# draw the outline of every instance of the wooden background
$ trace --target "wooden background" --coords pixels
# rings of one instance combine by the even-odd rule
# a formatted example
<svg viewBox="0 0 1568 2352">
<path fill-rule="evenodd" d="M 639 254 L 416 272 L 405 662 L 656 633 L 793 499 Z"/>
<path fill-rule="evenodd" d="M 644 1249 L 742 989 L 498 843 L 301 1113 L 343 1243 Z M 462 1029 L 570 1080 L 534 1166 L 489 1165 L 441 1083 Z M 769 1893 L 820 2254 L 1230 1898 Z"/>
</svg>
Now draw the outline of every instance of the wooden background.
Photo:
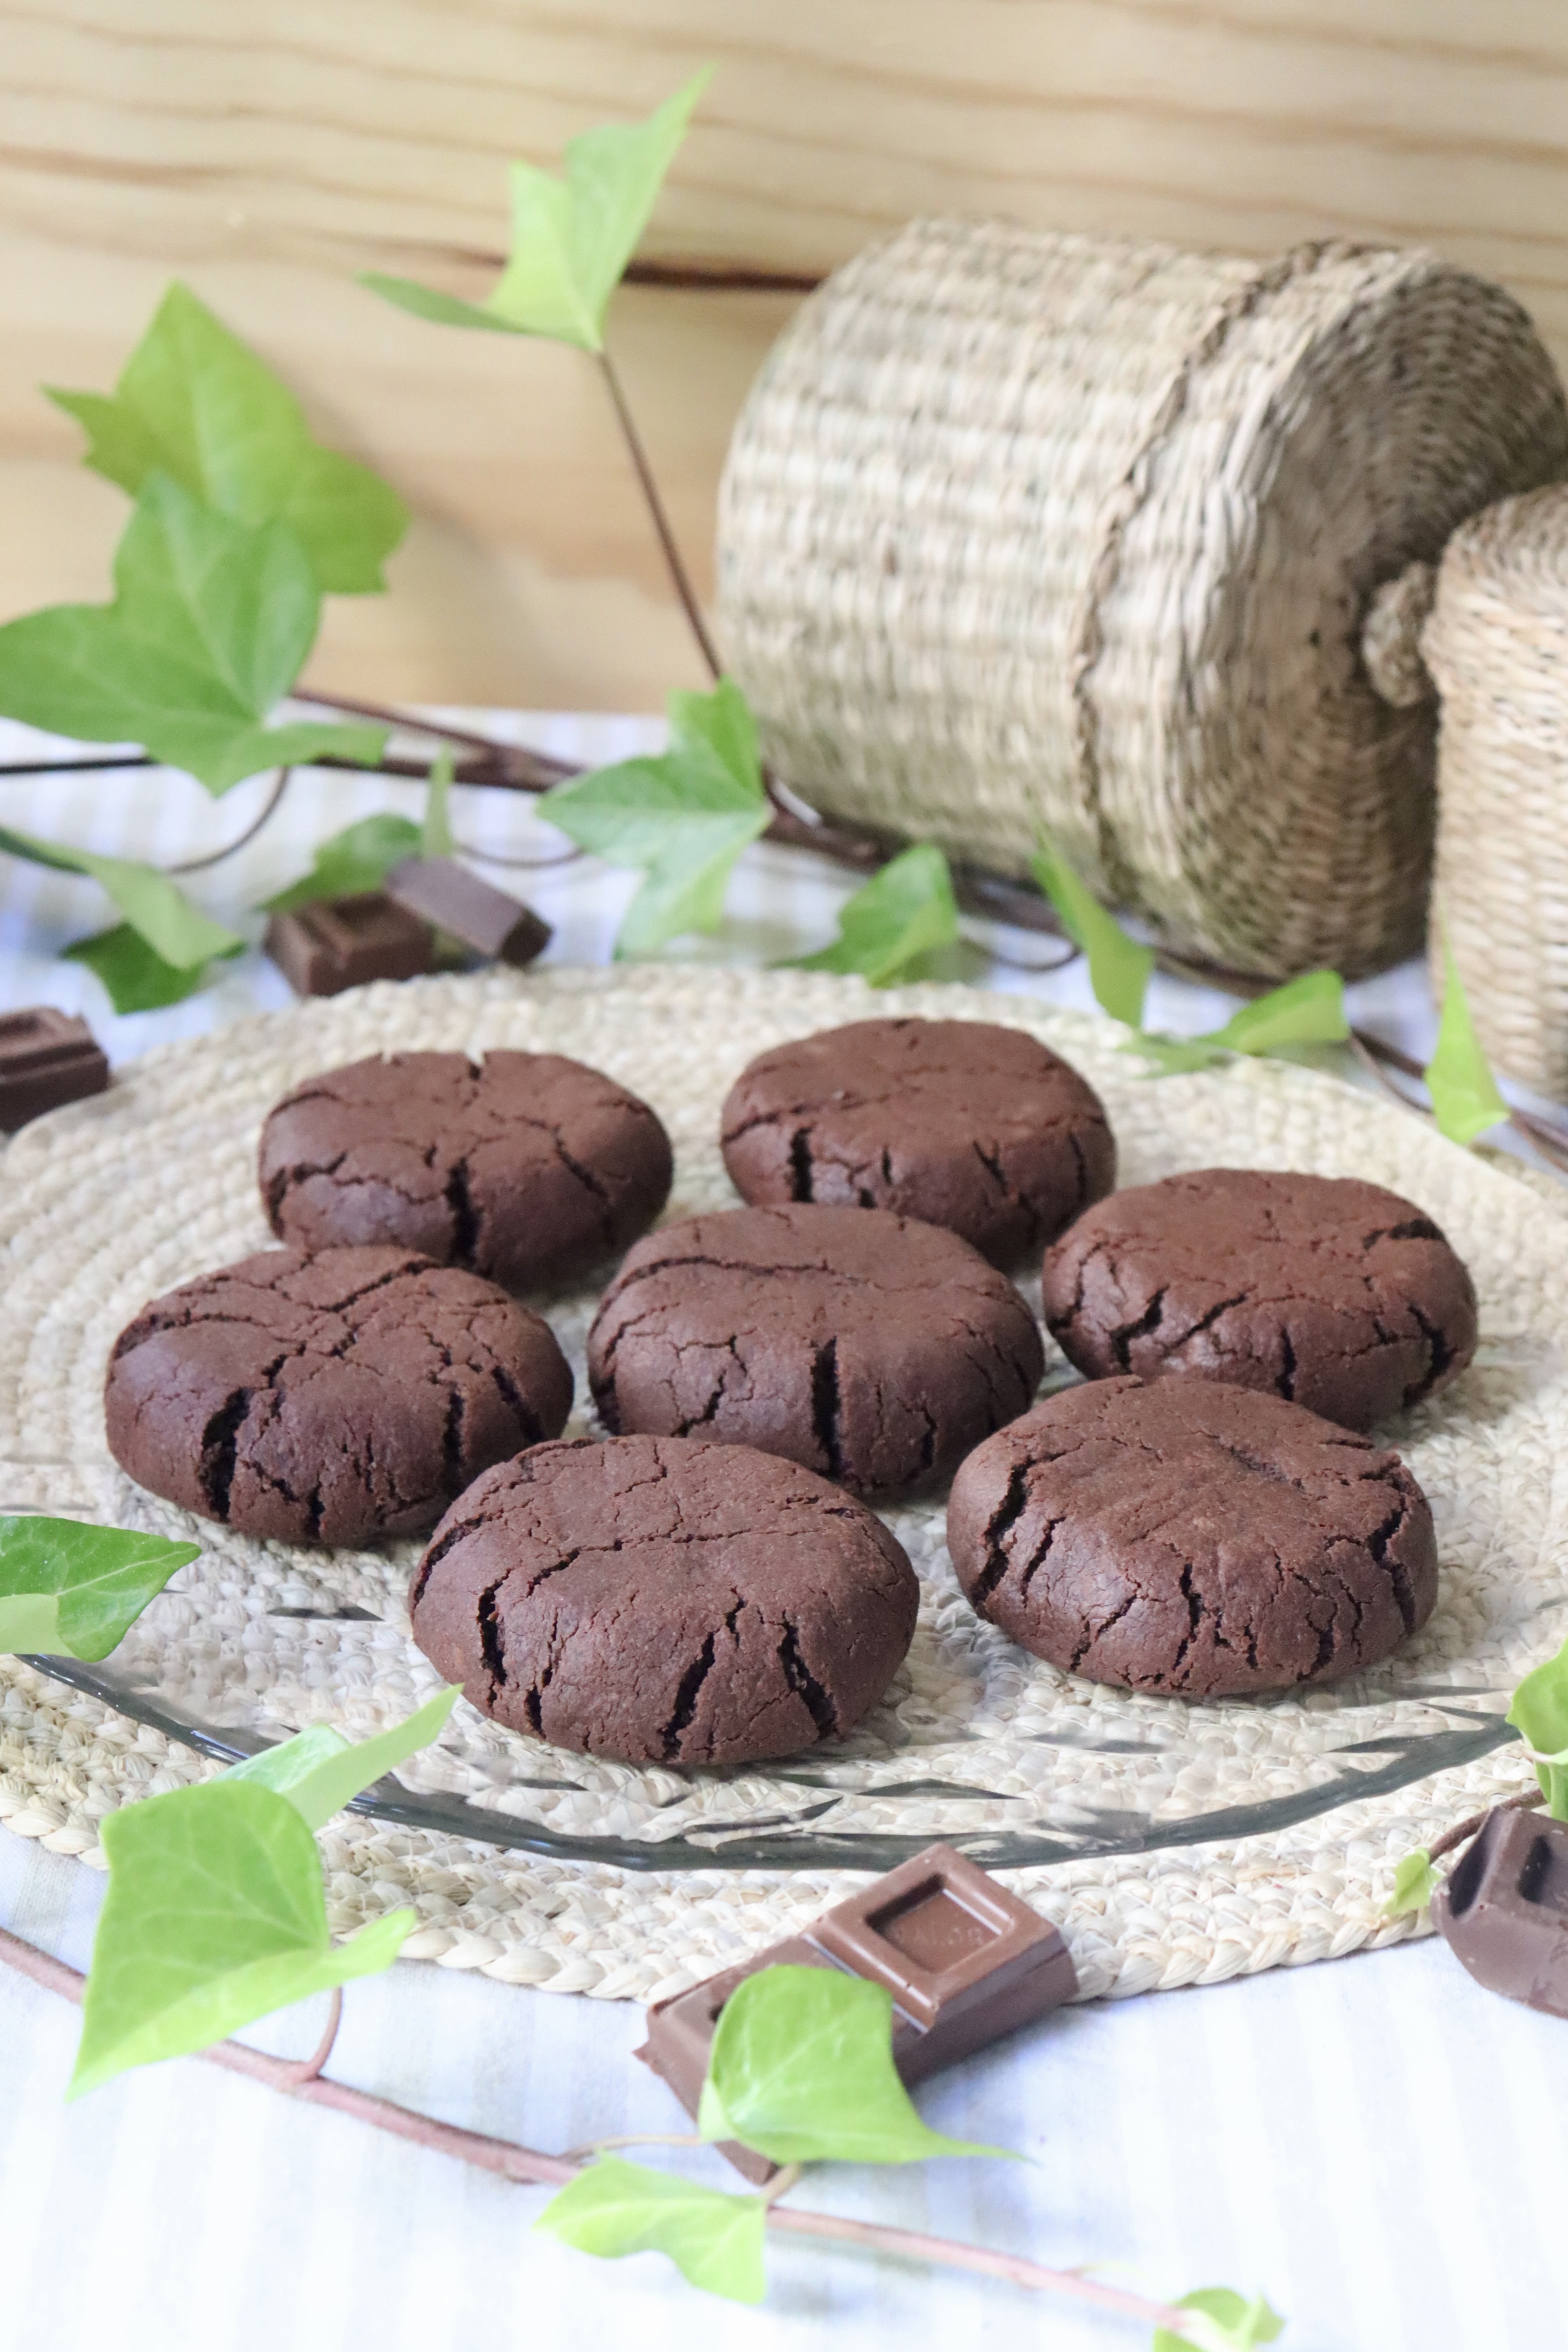
<svg viewBox="0 0 1568 2352">
<path fill-rule="evenodd" d="M 172 272 L 181 273 L 300 391 L 322 433 L 383 468 L 419 516 L 385 598 L 335 602 L 311 673 L 347 693 L 542 706 L 657 707 L 668 684 L 700 681 L 590 364 L 568 351 L 431 328 L 390 310 L 351 282 L 367 266 L 414 274 L 473 297 L 486 289 L 501 249 L 508 157 L 552 163 L 574 130 L 647 110 L 706 59 L 719 67 L 644 250 L 662 262 L 817 274 L 916 211 L 1004 212 L 1038 225 L 1142 233 L 1262 253 L 1321 232 L 1426 242 L 1511 286 L 1568 360 L 1568 6 L 1561 0 L 0 0 L 0 617 L 57 598 L 102 596 L 123 499 L 75 464 L 76 430 L 37 394 L 37 382 L 108 388 Z M 638 285 L 616 298 L 611 338 L 693 564 L 706 580 L 714 491 L 728 431 L 753 371 L 798 296 Z"/>
</svg>

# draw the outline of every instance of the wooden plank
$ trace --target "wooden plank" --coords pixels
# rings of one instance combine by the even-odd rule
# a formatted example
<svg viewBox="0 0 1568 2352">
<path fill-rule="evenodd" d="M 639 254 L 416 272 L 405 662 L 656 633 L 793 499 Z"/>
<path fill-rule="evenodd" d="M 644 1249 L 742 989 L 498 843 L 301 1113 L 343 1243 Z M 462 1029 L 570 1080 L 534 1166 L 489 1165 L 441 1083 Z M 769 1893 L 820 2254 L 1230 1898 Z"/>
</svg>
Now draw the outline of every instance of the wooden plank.
<svg viewBox="0 0 1568 2352">
<path fill-rule="evenodd" d="M 74 436 L 33 394 L 35 380 L 108 383 L 172 269 L 180 269 L 296 383 L 330 432 L 386 469 L 421 514 L 389 599 L 334 607 L 317 666 L 347 691 L 644 706 L 696 675 L 590 370 L 574 355 L 435 331 L 392 316 L 345 282 L 360 268 L 399 268 L 472 294 L 487 283 L 502 243 L 506 158 L 552 162 L 575 129 L 646 110 L 706 58 L 720 68 L 655 220 L 648 253 L 816 272 L 918 210 L 1002 211 L 1044 225 L 1152 235 L 1260 252 L 1324 232 L 1426 242 L 1511 285 L 1568 357 L 1568 12 L 1550 0 L 798 0 L 786 12 L 766 0 L 0 0 L 0 219 L 8 233 L 0 263 L 0 613 L 100 589 L 120 503 L 68 470 Z M 692 559 L 704 566 L 722 448 L 747 380 L 790 308 L 782 298 L 628 290 L 616 305 L 616 344 Z"/>
</svg>

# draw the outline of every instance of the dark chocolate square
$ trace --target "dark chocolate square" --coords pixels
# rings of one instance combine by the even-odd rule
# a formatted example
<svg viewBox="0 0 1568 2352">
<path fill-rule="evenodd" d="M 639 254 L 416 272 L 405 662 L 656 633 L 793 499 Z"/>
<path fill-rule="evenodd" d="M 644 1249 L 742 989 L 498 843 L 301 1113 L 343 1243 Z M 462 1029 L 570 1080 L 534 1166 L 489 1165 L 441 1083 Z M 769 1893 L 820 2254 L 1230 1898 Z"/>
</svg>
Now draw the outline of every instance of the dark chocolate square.
<svg viewBox="0 0 1568 2352">
<path fill-rule="evenodd" d="M 0 1015 L 0 1131 L 12 1132 L 44 1112 L 106 1089 L 110 1074 L 106 1055 L 84 1021 L 47 1004 L 16 1009 Z"/>
<path fill-rule="evenodd" d="M 717 2020 L 725 2001 L 742 1979 L 772 1965 L 832 1965 L 887 1988 L 893 1997 L 892 2056 L 900 2079 L 910 2084 L 1077 1996 L 1079 1987 L 1071 1958 L 1059 1932 L 951 1847 L 938 1844 L 879 1880 L 794 1937 L 648 2010 L 648 2042 L 637 2054 L 665 2079 L 695 2117 Z M 766 2181 L 776 2168 L 749 2151 L 726 2143 L 724 2152 L 749 2179 Z"/>
<path fill-rule="evenodd" d="M 327 997 L 372 980 L 405 980 L 435 970 L 434 940 L 430 927 L 379 892 L 311 904 L 271 918 L 263 945 L 300 995 Z"/>
<path fill-rule="evenodd" d="M 526 905 L 448 857 L 405 859 L 388 873 L 385 892 L 405 908 L 422 918 L 479 954 L 521 968 L 535 960 L 552 937 L 551 928 Z"/>
<path fill-rule="evenodd" d="M 1065 1948 L 1056 1929 L 950 1846 L 934 1846 L 831 1911 L 807 1931 L 813 1940 L 847 1968 L 889 1987 L 897 2006 L 929 2032 L 942 2022 L 950 2024 L 973 2003 L 989 2000 Z"/>
<path fill-rule="evenodd" d="M 1433 1922 L 1473 1977 L 1485 1987 L 1552 2013 L 1568 2017 L 1568 1826 L 1531 1810 L 1494 1809 L 1432 1902 Z"/>
</svg>

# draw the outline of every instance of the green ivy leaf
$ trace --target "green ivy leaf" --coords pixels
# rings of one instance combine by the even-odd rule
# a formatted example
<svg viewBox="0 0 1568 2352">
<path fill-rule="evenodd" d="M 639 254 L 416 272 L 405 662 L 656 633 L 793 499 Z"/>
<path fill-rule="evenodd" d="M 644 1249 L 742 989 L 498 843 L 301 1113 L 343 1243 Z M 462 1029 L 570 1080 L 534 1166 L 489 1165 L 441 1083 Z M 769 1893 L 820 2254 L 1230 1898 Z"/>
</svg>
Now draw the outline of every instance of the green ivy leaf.
<svg viewBox="0 0 1568 2352">
<path fill-rule="evenodd" d="M 1232 2289 L 1218 2287 L 1194 2291 L 1181 2299 L 1175 2307 L 1192 2312 L 1195 2318 L 1182 2336 L 1162 2327 L 1153 2330 L 1152 2352 L 1191 2352 L 1195 2346 L 1203 2352 L 1252 2352 L 1255 2347 L 1277 2340 L 1285 2324 L 1260 2294 L 1248 2300 Z"/>
<path fill-rule="evenodd" d="M 13 828 L 0 827 L 0 850 L 47 867 L 89 877 L 99 882 L 132 927 L 164 964 L 186 971 L 199 971 L 212 957 L 237 953 L 244 944 L 237 935 L 212 920 L 192 903 L 171 877 L 146 865 L 109 857 L 47 842 Z"/>
<path fill-rule="evenodd" d="M 179 966 L 169 963 L 128 923 L 122 923 L 68 945 L 60 953 L 92 971 L 105 989 L 117 1015 L 159 1009 L 197 994 L 212 978 L 207 965 Z M 238 954 L 241 943 L 237 942 L 224 953 Z"/>
<path fill-rule="evenodd" d="M 195 499 L 250 526 L 279 520 L 290 528 L 305 549 L 321 592 L 363 593 L 384 589 L 381 566 L 407 530 L 408 511 L 395 493 L 366 467 L 315 442 L 297 400 L 247 345 L 232 335 L 187 287 L 176 280 L 170 288 L 110 396 L 47 388 L 48 397 L 82 425 L 89 438 L 83 462 L 137 498 L 157 470 L 174 478 Z"/>
<path fill-rule="evenodd" d="M 389 1966 L 416 1921 L 406 1908 L 373 1923 L 344 1946 L 333 1947 L 327 1927 L 321 1861 L 311 1831 L 294 1804 L 268 1788 L 222 1779 L 144 1800 L 107 1816 L 100 1832 L 110 1872 L 85 1996 L 82 2034 L 68 2096 L 80 2095 L 132 2067 L 201 2050 L 272 2011 Z"/>
<path fill-rule="evenodd" d="M 893 2164 L 952 2155 L 997 2155 L 1010 2152 L 957 2141 L 931 2130 L 921 2121 L 895 2070 L 891 2054 L 892 2001 L 887 1988 L 836 1970 L 782 1964 L 742 1980 L 721 2011 L 699 2107 L 698 2130 L 708 2140 L 736 2139 L 781 2164 L 825 2159 Z"/>
<path fill-rule="evenodd" d="M 229 1769 L 221 1778 L 227 1782 L 246 1780 L 286 1797 L 314 1832 L 365 1789 L 437 1737 L 460 1693 L 458 1685 L 448 1685 L 409 1717 L 363 1742 L 352 1743 L 332 1727 L 319 1724 Z"/>
<path fill-rule="evenodd" d="M 647 954 L 674 937 L 717 928 L 731 866 L 743 849 L 765 829 L 769 815 L 752 715 L 739 688 L 724 677 L 710 694 L 677 691 L 668 696 L 670 746 L 658 758 L 636 759 L 571 780 L 543 795 L 540 813 L 581 846 L 616 866 L 640 867 L 647 877 L 623 919 L 616 955 Z"/>
<path fill-rule="evenodd" d="M 1442 931 L 1445 984 L 1438 1037 L 1435 1053 L 1424 1073 L 1437 1129 L 1450 1139 L 1466 1146 L 1509 1116 L 1508 1108 L 1497 1087 L 1488 1061 L 1474 1031 L 1463 985 L 1447 933 Z"/>
<path fill-rule="evenodd" d="M 839 939 L 814 954 L 791 961 L 796 969 L 863 973 L 875 987 L 889 984 L 920 957 L 953 943 L 959 937 L 957 910 L 946 856 L 935 844 L 921 843 L 903 850 L 851 897 L 839 911 Z"/>
<path fill-rule="evenodd" d="M 199 1557 L 199 1544 L 65 1519 L 26 1515 L 0 1517 L 0 1652 L 66 1655 L 87 1661 L 100 1661 L 114 1649 L 136 1619 L 180 1568 Z"/>
<path fill-rule="evenodd" d="M 541 336 L 596 352 L 603 349 L 607 304 L 636 249 L 711 68 L 705 68 L 643 123 L 595 128 L 566 142 L 564 179 L 520 161 L 511 165 L 511 249 L 503 276 L 481 305 L 471 305 L 401 278 L 366 272 L 360 282 L 416 315 L 433 322 Z"/>
<path fill-rule="evenodd" d="M 554 2196 L 532 2226 L 585 2252 L 614 2259 L 646 2250 L 667 2254 L 691 2285 L 738 2302 L 757 2304 L 764 2294 L 763 2240 L 766 2210 L 762 2198 L 718 2191 L 607 2155 L 597 2159 Z"/>
<path fill-rule="evenodd" d="M 442 745 L 430 767 L 426 811 L 418 837 L 417 856 L 426 858 L 453 858 L 457 850 L 450 822 L 449 793 L 456 768 L 450 745 Z"/>
<path fill-rule="evenodd" d="M 1440 1875 L 1433 1866 L 1427 1850 L 1422 1847 L 1403 1857 L 1396 1865 L 1393 1891 L 1389 1901 L 1384 1907 L 1383 1916 L 1389 1919 L 1421 1910 L 1428 1904 L 1440 1883 Z"/>
<path fill-rule="evenodd" d="M 1506 1717 L 1543 1760 L 1536 1763 L 1537 1779 L 1547 1799 L 1547 1811 L 1554 1820 L 1568 1820 L 1568 1645 L 1566 1642 L 1555 1655 L 1532 1671 L 1517 1686 Z"/>
<path fill-rule="evenodd" d="M 1067 862 L 1042 838 L 1037 852 L 1029 859 L 1031 869 L 1044 895 L 1052 902 L 1068 935 L 1086 954 L 1091 986 L 1097 1002 L 1108 1014 L 1135 1029 L 1141 1028 L 1147 984 L 1155 962 L 1155 950 L 1131 938 L 1101 906 Z"/>
<path fill-rule="evenodd" d="M 1231 1054 L 1267 1055 L 1287 1047 L 1342 1042 L 1349 1034 L 1341 975 L 1323 969 L 1304 974 L 1242 1006 L 1221 1029 L 1187 1040 L 1142 1033 L 1122 1049 L 1148 1058 L 1161 1076 L 1202 1069 Z"/>
<path fill-rule="evenodd" d="M 279 521 L 251 528 L 203 506 L 168 475 L 152 475 L 116 551 L 114 604 L 51 607 L 0 626 L 0 712 L 77 740 L 140 742 L 153 757 L 195 774 L 216 795 L 262 768 L 308 761 L 327 751 L 364 762 L 379 758 L 387 730 L 309 721 L 268 729 L 264 719 L 295 679 L 316 636 L 321 596 L 308 556 L 289 528 Z"/>
<path fill-rule="evenodd" d="M 390 868 L 409 856 L 421 855 L 422 830 L 409 819 L 383 812 L 362 819 L 316 845 L 310 872 L 262 903 L 267 911 L 279 913 L 321 901 L 379 891 Z"/>
</svg>

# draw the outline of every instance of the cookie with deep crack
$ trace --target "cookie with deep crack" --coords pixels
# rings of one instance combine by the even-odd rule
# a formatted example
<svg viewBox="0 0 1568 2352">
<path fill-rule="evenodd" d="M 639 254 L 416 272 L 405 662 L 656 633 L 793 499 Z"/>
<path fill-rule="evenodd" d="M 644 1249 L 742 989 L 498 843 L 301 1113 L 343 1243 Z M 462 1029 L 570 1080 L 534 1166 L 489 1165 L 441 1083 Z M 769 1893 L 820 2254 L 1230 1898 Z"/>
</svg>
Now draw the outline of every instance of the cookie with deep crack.
<svg viewBox="0 0 1568 2352">
<path fill-rule="evenodd" d="M 1077 1385 L 1050 1398 L 977 1449 L 959 1469 L 950 1498 L 947 1543 L 959 1580 L 973 1606 L 1015 1641 L 1068 1672 L 1138 1691 L 1205 1699 L 1333 1680 L 1384 1660 L 1432 1614 L 1438 1564 L 1430 1509 L 1417 1483 L 1397 1455 L 1278 1397 L 1212 1382 L 1122 1378 Z"/>
<path fill-rule="evenodd" d="M 744 1201 L 755 1204 L 799 1202 L 885 1209 L 953 1230 L 1003 1267 L 1047 1244 L 1115 1181 L 1115 1146 L 1103 1107 L 1089 1085 L 1066 1062 L 1026 1032 L 994 1024 L 908 1017 L 862 1021 L 773 1047 L 750 1063 L 730 1091 L 721 1117 L 726 1168 Z"/>
<path fill-rule="evenodd" d="M 600 1412 L 610 1430 L 710 1437 L 784 1455 L 857 1492 L 894 1492 L 945 1476 L 974 1444 L 1028 1404 L 1044 1367 L 1039 1328 L 1020 1293 L 971 1245 L 948 1231 L 883 1211 L 798 1204 L 715 1213 L 666 1227 L 634 1245 L 604 1298 L 588 1338 L 588 1371 Z"/>
<path fill-rule="evenodd" d="M 477 1063 L 458 1053 L 414 1052 L 368 1058 L 310 1078 L 271 1110 L 262 1129 L 258 1168 L 263 1202 L 273 1230 L 284 1242 L 306 1249 L 382 1242 L 416 1250 L 438 1263 L 464 1265 L 518 1292 L 566 1281 L 616 1253 L 650 1225 L 668 1198 L 673 1171 L 669 1138 L 650 1107 L 605 1075 L 565 1056 L 494 1049 Z"/>
<path fill-rule="evenodd" d="M 267 1251 L 190 1282 L 153 1301 L 121 1332 L 110 1357 L 104 1396 L 109 1446 L 136 1482 L 189 1509 L 257 1537 L 334 1545 L 426 1532 L 480 1470 L 562 1430 L 572 1405 L 573 1375 L 548 1325 L 488 1280 L 395 1247 Z"/>
<path fill-rule="evenodd" d="M 443 1518 L 412 1581 L 410 1606 L 414 1638 L 439 1672 L 495 1720 L 562 1746 L 625 1760 L 709 1765 L 784 1756 L 851 1730 L 879 1700 L 910 1644 L 918 1609 L 919 1583 L 901 1547 L 873 1513 L 806 1469 L 747 1447 L 642 1435 L 537 1446 L 480 1477 Z"/>
<path fill-rule="evenodd" d="M 1047 1327 L 1072 1363 L 1092 1379 L 1130 1372 L 1150 1379 L 1178 1372 L 1272 1392 L 1359 1431 L 1423 1400 L 1468 1364 L 1477 1344 L 1477 1300 L 1468 1270 L 1433 1220 L 1407 1199 L 1367 1181 L 1300 1174 L 1212 1168 L 1121 1192 L 1088 1210 L 1046 1256 L 1041 1291 Z"/>
</svg>

